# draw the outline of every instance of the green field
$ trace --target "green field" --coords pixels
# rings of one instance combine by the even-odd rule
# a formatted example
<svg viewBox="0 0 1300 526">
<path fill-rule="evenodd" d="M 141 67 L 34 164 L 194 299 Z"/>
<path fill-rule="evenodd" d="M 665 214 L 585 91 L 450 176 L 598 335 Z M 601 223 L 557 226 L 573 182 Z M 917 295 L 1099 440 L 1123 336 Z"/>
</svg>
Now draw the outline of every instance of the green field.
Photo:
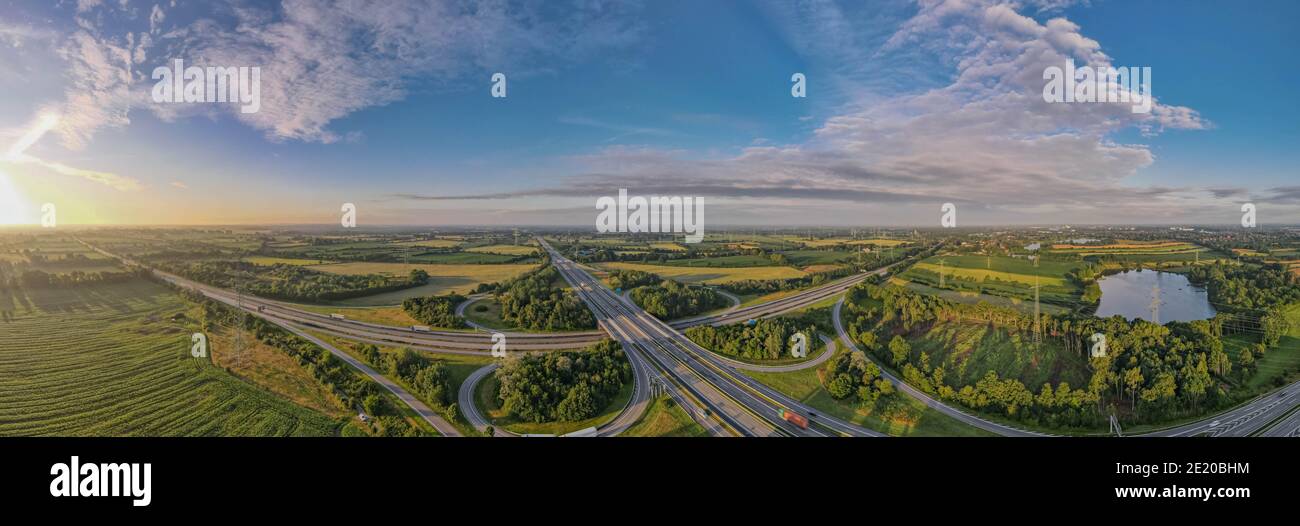
<svg viewBox="0 0 1300 526">
<path fill-rule="evenodd" d="M 467 294 L 480 284 L 504 281 L 534 269 L 537 265 L 523 264 L 499 265 L 447 265 L 365 262 L 352 262 L 307 266 L 312 270 L 340 274 L 379 274 L 389 276 L 406 276 L 414 269 L 422 269 L 430 275 L 429 283 L 421 286 L 345 300 L 337 303 L 347 306 L 379 306 L 400 304 L 405 298 L 446 294 L 451 293 Z"/>
<path fill-rule="evenodd" d="M 0 299 L 0 310 L 11 310 L 12 317 L 0 325 L 0 400 L 0 435 L 121 436 L 241 436 L 336 435 L 341 422 L 263 391 L 202 360 L 189 356 L 190 336 L 198 327 L 191 319 L 172 317 L 188 310 L 188 305 L 166 288 L 146 281 L 62 289 L 42 289 Z"/>
<path fill-rule="evenodd" d="M 1036 267 L 1033 261 L 1026 258 L 949 255 L 931 257 L 919 262 L 897 277 L 902 280 L 930 287 L 1033 300 L 1034 282 L 1038 282 L 1040 298 L 1044 302 L 1066 304 L 1075 304 L 1082 293 L 1081 288 L 1067 278 L 1066 274 L 1079 266 L 1080 262 L 1043 260 Z M 941 270 L 945 286 L 939 288 Z"/>
<path fill-rule="evenodd" d="M 883 401 L 874 406 L 866 407 L 852 401 L 835 400 L 822 386 L 816 367 L 792 372 L 776 373 L 752 371 L 740 371 L 763 383 L 824 413 L 868 428 L 895 436 L 994 436 L 984 431 L 964 424 L 926 406 L 921 402 L 897 391 L 890 401 Z"/>
<path fill-rule="evenodd" d="M 675 266 L 722 268 L 762 267 L 774 265 L 773 261 L 765 256 L 757 255 L 736 255 L 727 256 L 670 260 L 665 261 L 662 265 Z"/>
<path fill-rule="evenodd" d="M 1289 379 L 1300 373 L 1300 303 L 1288 307 L 1286 311 L 1290 326 L 1286 335 L 1281 338 L 1277 347 L 1267 350 L 1262 358 L 1258 358 L 1255 363 L 1256 371 L 1245 383 L 1247 388 L 1256 389 L 1274 386 L 1277 378 Z M 1235 335 L 1224 337 L 1224 348 L 1236 365 L 1240 351 L 1256 344 L 1257 339 L 1253 337 Z"/>
<path fill-rule="evenodd" d="M 691 418 L 673 399 L 664 397 L 653 399 L 640 419 L 631 427 L 619 435 L 627 437 L 705 437 L 709 436 L 708 432 Z"/>
<path fill-rule="evenodd" d="M 781 266 L 726 268 L 690 267 L 614 262 L 612 263 L 598 263 L 594 265 L 603 270 L 639 270 L 654 273 L 662 277 L 686 283 L 698 283 L 715 284 L 748 279 L 765 280 L 795 278 L 806 274 L 794 268 Z"/>
</svg>

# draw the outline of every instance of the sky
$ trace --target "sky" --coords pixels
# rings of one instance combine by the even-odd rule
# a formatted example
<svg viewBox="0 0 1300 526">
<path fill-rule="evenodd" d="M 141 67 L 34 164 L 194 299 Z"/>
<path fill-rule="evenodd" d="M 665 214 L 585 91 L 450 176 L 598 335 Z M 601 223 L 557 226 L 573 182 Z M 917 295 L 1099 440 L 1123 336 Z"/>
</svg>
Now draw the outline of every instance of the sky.
<svg viewBox="0 0 1300 526">
<path fill-rule="evenodd" d="M 596 198 L 618 194 L 703 197 L 707 224 L 771 226 L 938 226 L 943 202 L 956 204 L 959 226 L 1023 224 L 1238 224 L 1243 203 L 1255 203 L 1260 225 L 1300 223 L 1300 110 L 1294 98 L 1300 77 L 1291 61 L 1300 47 L 1300 2 L 1231 3 L 1093 0 L 749 1 L 485 1 L 367 2 L 336 0 L 282 1 L 0 0 L 0 142 L 0 224 L 39 223 L 42 203 L 56 204 L 60 224 L 337 224 L 342 203 L 355 203 L 358 223 L 374 225 L 593 225 Z M 1128 103 L 1048 103 L 1042 98 L 1044 71 L 1069 59 L 1082 66 L 1151 67 L 1152 111 L 1133 114 Z M 157 103 L 153 70 L 179 59 L 187 65 L 260 68 L 260 109 L 244 114 L 239 103 Z M 806 97 L 791 97 L 793 74 L 805 75 Z M 492 97 L 494 73 L 506 75 L 506 97 Z"/>
</svg>

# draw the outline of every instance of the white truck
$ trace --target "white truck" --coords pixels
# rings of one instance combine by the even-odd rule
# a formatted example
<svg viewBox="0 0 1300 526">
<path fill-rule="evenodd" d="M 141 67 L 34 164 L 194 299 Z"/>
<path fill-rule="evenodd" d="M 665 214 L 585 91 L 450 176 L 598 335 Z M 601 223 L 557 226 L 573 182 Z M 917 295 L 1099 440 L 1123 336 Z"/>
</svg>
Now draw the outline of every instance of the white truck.
<svg viewBox="0 0 1300 526">
<path fill-rule="evenodd" d="M 411 326 L 411 330 L 415 332 L 430 332 L 431 330 L 429 326 L 416 325 Z"/>
<path fill-rule="evenodd" d="M 328 315 L 330 318 L 342 320 L 347 318 L 342 314 L 336 313 L 332 313 Z"/>
</svg>

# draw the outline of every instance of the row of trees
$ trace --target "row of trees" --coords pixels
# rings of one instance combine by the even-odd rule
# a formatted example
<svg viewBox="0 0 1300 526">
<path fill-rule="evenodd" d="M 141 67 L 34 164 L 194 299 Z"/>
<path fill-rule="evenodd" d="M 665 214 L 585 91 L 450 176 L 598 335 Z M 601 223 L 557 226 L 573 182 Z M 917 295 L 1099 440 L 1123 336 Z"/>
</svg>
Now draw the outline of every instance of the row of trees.
<svg viewBox="0 0 1300 526">
<path fill-rule="evenodd" d="M 259 265 L 242 261 L 205 261 L 201 262 L 172 262 L 160 264 L 163 269 L 206 284 L 231 289 L 243 287 L 246 292 L 263 297 L 296 301 L 330 301 L 365 296 L 422 285 L 429 280 L 427 273 L 417 269 L 405 278 L 390 278 L 379 274 L 351 275 L 324 273 L 289 264 Z"/>
<path fill-rule="evenodd" d="M 631 366 L 619 344 L 611 340 L 605 340 L 581 352 L 555 352 L 512 356 L 506 360 L 495 373 L 500 385 L 496 394 L 506 412 L 516 419 L 537 423 L 560 421 L 579 421 L 594 417 L 609 404 L 632 377 Z"/>
<path fill-rule="evenodd" d="M 467 326 L 464 320 L 456 316 L 456 306 L 465 301 L 466 297 L 454 293 L 443 296 L 434 296 L 410 298 L 404 300 L 402 306 L 404 311 L 413 318 L 422 323 L 437 327 L 448 328 L 463 328 Z"/>
<path fill-rule="evenodd" d="M 717 327 L 706 325 L 697 326 L 686 330 L 685 335 L 697 344 L 701 346 L 723 354 L 754 360 L 773 360 L 783 358 L 790 358 L 791 339 L 795 333 L 802 333 L 807 340 L 809 353 L 816 346 L 815 341 L 817 333 L 816 326 L 811 324 L 801 324 L 795 320 L 784 318 L 768 318 L 757 320 L 753 325 L 745 324 L 726 325 Z"/>
<path fill-rule="evenodd" d="M 535 330 L 564 330 L 591 329 L 596 327 L 595 318 L 578 296 L 555 285 L 561 278 L 558 271 L 554 266 L 546 265 L 537 270 L 523 275 L 497 289 L 496 298 L 501 306 L 501 318 L 517 327 Z"/>
<path fill-rule="evenodd" d="M 663 280 L 657 285 L 639 287 L 631 290 L 630 295 L 632 300 L 652 315 L 664 320 L 681 318 L 717 309 L 727 305 L 729 300 L 711 288 L 699 286 L 690 286 L 671 280 Z"/>
</svg>

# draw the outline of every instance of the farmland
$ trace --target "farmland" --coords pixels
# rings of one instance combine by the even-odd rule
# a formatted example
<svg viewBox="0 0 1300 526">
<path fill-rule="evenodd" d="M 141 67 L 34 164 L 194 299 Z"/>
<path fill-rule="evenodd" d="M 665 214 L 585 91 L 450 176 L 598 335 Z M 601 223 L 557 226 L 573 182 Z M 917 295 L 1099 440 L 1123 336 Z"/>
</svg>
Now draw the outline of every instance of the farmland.
<svg viewBox="0 0 1300 526">
<path fill-rule="evenodd" d="M 169 290 L 141 279 L 126 283 L 24 292 L 13 298 L 13 318 L 0 325 L 0 364 L 6 373 L 0 380 L 0 435 L 127 436 L 227 435 L 244 436 L 336 435 L 340 422 L 260 389 L 189 354 L 190 334 L 198 327 L 190 318 L 177 316 L 188 311 L 188 306 Z"/>
<path fill-rule="evenodd" d="M 789 267 L 766 266 L 762 267 L 692 267 L 613 262 L 596 264 L 596 267 L 605 270 L 638 270 L 657 274 L 662 277 L 686 283 L 702 283 L 711 284 L 750 279 L 759 280 L 788 279 L 806 275 L 802 271 Z"/>
<path fill-rule="evenodd" d="M 348 306 L 378 306 L 399 304 L 402 300 L 412 297 L 438 295 L 454 292 L 464 294 L 470 292 L 480 284 L 504 281 L 524 273 L 537 266 L 528 264 L 492 265 L 448 265 L 356 262 L 308 266 L 312 270 L 337 274 L 401 276 L 408 275 L 412 269 L 420 269 L 429 273 L 429 282 L 425 285 L 341 301 L 340 304 Z"/>
</svg>

